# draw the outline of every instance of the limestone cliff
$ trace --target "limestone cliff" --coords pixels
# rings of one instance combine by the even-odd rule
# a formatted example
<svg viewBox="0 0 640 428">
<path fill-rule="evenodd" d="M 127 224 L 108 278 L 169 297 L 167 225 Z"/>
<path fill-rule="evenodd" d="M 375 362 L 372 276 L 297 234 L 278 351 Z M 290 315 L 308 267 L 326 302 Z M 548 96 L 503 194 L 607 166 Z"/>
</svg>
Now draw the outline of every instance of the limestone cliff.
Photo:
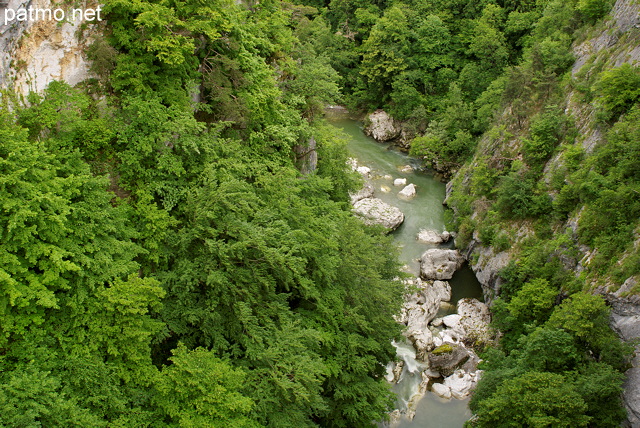
<svg viewBox="0 0 640 428">
<path fill-rule="evenodd" d="M 86 48 L 91 42 L 96 27 L 99 23 L 95 18 L 93 22 L 85 22 L 84 16 L 71 19 L 71 5 L 57 0 L 9 0 L 0 10 L 0 14 L 3 18 L 0 24 L 0 46 L 2 53 L 2 59 L 0 63 L 0 83 L 4 89 L 9 89 L 24 97 L 29 91 L 42 92 L 52 80 L 60 80 L 75 85 L 90 77 L 89 68 L 86 56 Z M 10 20 L 4 25 L 5 10 L 17 11 L 30 8 L 53 10 L 60 8 L 65 10 L 67 17 L 59 22 L 54 19 Z M 86 3 L 75 7 L 84 8 L 97 6 Z"/>
<path fill-rule="evenodd" d="M 640 60 L 640 4 L 633 0 L 618 0 L 605 21 L 585 30 L 572 47 L 575 61 L 568 75 L 574 82 L 587 81 L 600 72 L 628 63 L 634 65 Z M 524 242 L 536 235 L 532 222 L 526 219 L 500 223 L 501 231 L 491 230 L 491 243 L 482 234 L 483 223 L 491 206 L 489 201 L 480 198 L 468 206 L 471 227 L 461 250 L 468 260 L 482 285 L 487 300 L 491 301 L 499 291 L 503 281 L 499 274 L 512 260 L 518 260 Z M 622 281 L 612 279 L 608 275 L 589 271 L 589 264 L 599 250 L 579 243 L 577 229 L 583 209 L 576 209 L 566 222 L 554 225 L 551 231 L 552 236 L 566 233 L 572 241 L 573 251 L 558 255 L 564 268 L 586 278 L 592 292 L 602 294 L 612 307 L 612 326 L 624 340 L 640 340 L 640 300 L 635 295 L 640 275 L 640 266 L 635 273 Z M 459 171 L 447 188 L 447 203 L 456 210 L 455 193 L 478 183 L 477 170 L 483 168 L 504 168 L 505 162 L 523 162 L 523 142 L 528 136 L 527 131 L 531 114 L 516 120 L 520 100 L 515 100 L 507 105 L 501 113 L 493 130 L 484 135 L 478 145 L 474 158 Z M 607 144 L 602 122 L 598 120 L 596 103 L 585 97 L 578 84 L 563 85 L 564 102 L 559 106 L 575 128 L 576 137 L 573 144 L 589 155 L 598 146 Z M 640 358 L 636 356 L 625 386 L 625 401 L 631 426 L 640 426 Z M 563 172 L 566 151 L 571 147 L 558 148 L 544 166 L 541 180 L 548 183 Z M 635 224 L 635 242 L 632 250 L 637 252 L 640 245 L 640 221 Z M 502 234 L 508 245 L 495 245 L 497 234 Z M 624 253 L 617 262 L 622 263 L 630 254 Z M 531 102 L 529 113 L 540 107 Z M 552 191 L 549 196 L 553 199 L 558 196 Z M 635 353 L 640 356 L 640 346 Z"/>
</svg>

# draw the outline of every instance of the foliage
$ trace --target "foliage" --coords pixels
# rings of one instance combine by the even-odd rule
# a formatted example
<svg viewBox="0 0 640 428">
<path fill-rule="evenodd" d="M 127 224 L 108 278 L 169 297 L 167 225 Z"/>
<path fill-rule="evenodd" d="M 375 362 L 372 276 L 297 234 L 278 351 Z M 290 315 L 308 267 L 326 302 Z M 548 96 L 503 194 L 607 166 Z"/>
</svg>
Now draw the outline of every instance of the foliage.
<svg viewBox="0 0 640 428">
<path fill-rule="evenodd" d="M 511 379 L 506 380 L 502 383 L 500 392 L 493 395 L 482 402 L 477 411 L 474 426 L 482 427 L 509 426 L 531 426 L 584 427 L 588 426 L 590 418 L 584 414 L 587 407 L 584 401 L 580 396 L 562 376 L 558 374 L 532 371 Z"/>
<path fill-rule="evenodd" d="M 619 67 L 603 72 L 597 85 L 597 89 L 600 94 L 602 106 L 609 115 L 614 119 L 628 111 L 633 104 L 640 98 L 640 72 L 637 67 L 632 66 L 628 63 L 624 63 Z"/>
<path fill-rule="evenodd" d="M 523 171 L 515 171 L 503 177 L 497 191 L 496 208 L 504 217 L 508 218 L 521 219 L 529 217 L 535 217 L 548 211 L 551 205 L 551 201 L 546 193 L 537 191 L 536 184 L 532 176 Z"/>
<path fill-rule="evenodd" d="M 259 426 L 247 417 L 252 405 L 252 401 L 238 392 L 243 386 L 245 374 L 240 370 L 234 369 L 228 364 L 218 358 L 210 351 L 200 348 L 190 351 L 182 344 L 172 351 L 173 355 L 170 359 L 172 364 L 164 369 L 155 384 L 156 394 L 154 400 L 162 411 L 174 422 L 169 425 L 184 427 L 198 427 L 204 425 L 218 427 L 254 427 Z"/>
</svg>

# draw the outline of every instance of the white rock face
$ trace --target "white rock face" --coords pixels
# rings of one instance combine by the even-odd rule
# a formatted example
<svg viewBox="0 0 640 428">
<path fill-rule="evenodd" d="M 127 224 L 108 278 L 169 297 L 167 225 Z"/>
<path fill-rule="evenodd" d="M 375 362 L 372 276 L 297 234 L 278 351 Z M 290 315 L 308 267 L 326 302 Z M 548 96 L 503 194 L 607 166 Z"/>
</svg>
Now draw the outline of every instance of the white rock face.
<svg viewBox="0 0 640 428">
<path fill-rule="evenodd" d="M 0 42 L 2 46 L 3 56 L 0 66 L 0 80 L 4 88 L 12 86 L 16 93 L 24 96 L 30 91 L 42 92 L 54 80 L 64 81 L 73 86 L 90 77 L 88 63 L 85 56 L 86 46 L 91 43 L 95 25 L 82 19 L 75 20 L 69 19 L 59 23 L 55 20 L 38 20 L 16 21 L 10 22 L 0 30 Z M 47 9 L 55 9 L 57 6 L 48 0 L 35 0 L 28 2 L 21 0 L 10 0 L 5 8 L 15 10 L 20 8 Z"/>
<path fill-rule="evenodd" d="M 432 392 L 437 395 L 441 397 L 446 399 L 450 399 L 452 397 L 451 388 L 448 386 L 444 384 L 440 383 L 435 383 L 431 385 Z"/>
<path fill-rule="evenodd" d="M 452 314 L 446 316 L 442 318 L 442 323 L 447 327 L 452 329 L 456 329 L 459 328 L 460 321 L 461 317 L 459 314 Z"/>
<path fill-rule="evenodd" d="M 416 188 L 414 184 L 409 184 L 398 193 L 398 196 L 409 199 L 415 197 L 416 195 Z"/>
<path fill-rule="evenodd" d="M 422 243 L 435 245 L 447 242 L 451 239 L 451 234 L 446 231 L 439 233 L 434 230 L 421 229 L 417 236 L 418 242 Z"/>
<path fill-rule="evenodd" d="M 451 396 L 457 399 L 463 399 L 469 396 L 477 384 L 481 371 L 477 371 L 473 373 L 466 372 L 462 370 L 456 370 L 454 374 L 444 379 L 444 385 L 450 388 Z"/>
<path fill-rule="evenodd" d="M 423 360 L 427 352 L 433 348 L 433 335 L 429 328 L 429 324 L 435 317 L 439 309 L 442 300 L 449 300 L 451 297 L 451 288 L 447 282 L 439 281 L 429 282 L 423 281 L 419 278 L 405 281 L 405 285 L 418 287 L 419 291 L 406 297 L 398 322 L 408 325 L 404 335 L 410 339 L 417 351 L 418 358 Z"/>
<path fill-rule="evenodd" d="M 396 207 L 390 205 L 377 198 L 366 198 L 359 201 L 354 204 L 353 212 L 362 218 L 365 223 L 370 225 L 379 224 L 390 230 L 395 230 L 404 220 L 404 214 Z"/>
<path fill-rule="evenodd" d="M 457 250 L 439 249 L 431 249 L 422 254 L 420 261 L 421 267 L 421 275 L 423 279 L 440 280 L 446 280 L 451 279 L 456 270 L 460 268 L 464 262 L 464 259 Z"/>
<path fill-rule="evenodd" d="M 367 117 L 366 121 L 368 124 L 364 130 L 365 134 L 380 142 L 390 141 L 398 136 L 400 132 L 395 126 L 393 118 L 387 114 L 384 110 L 377 110 Z"/>
<path fill-rule="evenodd" d="M 366 198 L 372 198 L 374 195 L 374 188 L 372 184 L 368 182 L 365 182 L 362 189 L 358 192 L 354 194 L 350 194 L 351 199 L 351 203 L 353 206 L 356 202 Z"/>
<path fill-rule="evenodd" d="M 399 178 L 394 180 L 394 186 L 399 187 L 407 186 L 406 185 L 407 183 L 407 179 L 405 178 Z"/>
<path fill-rule="evenodd" d="M 465 338 L 475 341 L 485 342 L 489 340 L 491 336 L 489 325 L 491 318 L 489 309 L 487 305 L 475 299 L 466 298 L 459 301 L 457 307 L 457 312 L 460 317 L 459 324 L 459 330 L 461 330 Z"/>
<path fill-rule="evenodd" d="M 366 178 L 370 177 L 371 169 L 365 166 L 360 166 L 356 168 L 356 171 Z"/>
</svg>

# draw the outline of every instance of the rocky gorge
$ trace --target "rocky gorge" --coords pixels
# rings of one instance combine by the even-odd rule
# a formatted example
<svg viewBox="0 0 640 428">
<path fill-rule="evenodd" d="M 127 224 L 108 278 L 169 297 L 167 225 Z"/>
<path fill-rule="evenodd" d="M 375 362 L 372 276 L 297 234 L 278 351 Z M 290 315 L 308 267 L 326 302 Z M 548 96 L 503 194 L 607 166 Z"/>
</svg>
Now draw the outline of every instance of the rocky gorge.
<svg viewBox="0 0 640 428">
<path fill-rule="evenodd" d="M 519 255 L 515 248 L 537 233 L 527 221 L 513 223 L 504 233 L 511 238 L 510 248 L 494 246 L 482 239 L 478 229 L 474 230 L 470 240 L 463 242 L 458 254 L 432 251 L 421 262 L 421 274 L 436 281 L 444 279 L 449 266 L 457 266 L 459 259 L 468 262 L 483 289 L 484 300 L 490 308 L 493 300 L 497 297 L 504 282 L 501 273 L 510 264 L 518 261 Z M 573 51 L 576 60 L 571 72 L 574 77 L 594 62 L 603 61 L 616 66 L 638 58 L 637 44 L 629 42 L 640 15 L 640 7 L 631 1 L 618 0 L 606 25 L 609 30 L 609 36 L 599 35 L 575 45 Z M 637 343 L 640 336 L 640 300 L 635 294 L 640 276 L 636 274 L 619 283 L 609 281 L 605 286 L 594 283 L 591 292 L 603 296 L 612 311 L 610 325 L 620 338 L 629 343 Z M 444 204 L 450 206 L 451 196 L 455 188 L 469 186 L 475 168 L 479 167 L 478 159 L 495 156 L 501 151 L 512 152 L 521 143 L 514 139 L 501 141 L 502 147 L 486 136 L 480 143 L 473 162 L 459 171 L 455 170 L 443 171 L 432 165 L 444 177 L 448 177 Z M 581 137 L 582 148 L 589 153 L 604 142 L 604 136 L 593 123 L 595 111 L 593 105 L 581 103 L 576 92 L 569 92 L 566 97 L 565 114 L 575 118 Z M 627 426 L 640 426 L 640 346 L 636 345 L 630 368 L 626 373 L 623 397 L 628 415 Z M 404 125 L 382 110 L 377 110 L 364 121 L 369 125 L 365 132 L 380 141 L 392 141 L 402 149 L 407 149 L 409 145 L 402 130 Z M 555 230 L 568 230 L 578 250 L 577 254 L 564 258 L 563 263 L 566 269 L 575 272 L 577 277 L 588 268 L 590 262 L 598 254 L 598 249 L 578 244 L 578 225 L 582 209 Z M 430 342 L 432 335 L 424 332 L 426 326 L 440 325 L 441 319 L 415 322 L 415 328 L 408 331 L 419 349 L 418 356 L 427 354 L 425 344 Z M 432 283 L 424 286 L 431 298 L 413 296 L 411 305 L 415 312 L 423 301 L 428 306 L 440 295 L 439 286 Z M 553 173 L 564 168 L 562 156 L 558 155 L 550 159 L 543 170 L 548 183 Z M 483 216 L 486 204 L 477 203 L 471 216 L 477 220 Z M 424 242 L 439 242 L 438 236 L 424 235 Z M 640 235 L 636 228 L 634 248 L 640 246 Z M 437 383 L 434 389 L 447 395 L 446 388 Z M 402 319 L 409 325 L 410 316 Z M 509 114 L 508 108 L 504 113 L 505 117 Z M 422 307 L 422 313 L 429 313 Z"/>
<path fill-rule="evenodd" d="M 489 328 L 490 316 L 488 306 L 474 298 L 464 298 L 452 304 L 452 290 L 449 281 L 465 262 L 464 258 L 457 250 L 448 248 L 453 234 L 446 231 L 441 232 L 431 229 L 421 229 L 414 239 L 428 248 L 420 255 L 417 276 L 404 280 L 406 291 L 405 300 L 401 313 L 396 316 L 396 321 L 405 326 L 404 335 L 415 352 L 401 353 L 401 359 L 388 366 L 387 380 L 392 383 L 404 382 L 408 376 L 419 377 L 414 393 L 409 397 L 405 409 L 397 409 L 392 413 L 392 427 L 403 418 L 411 420 L 415 415 L 417 404 L 428 391 L 444 399 L 464 399 L 469 397 L 483 372 L 476 367 L 480 360 L 473 348 L 492 340 Z M 360 191 L 351 195 L 354 213 L 362 218 L 365 223 L 382 225 L 388 233 L 399 227 L 405 218 L 398 208 L 375 198 L 376 190 L 370 180 L 375 172 L 371 168 L 360 165 L 356 159 L 349 159 L 349 166 L 363 177 L 364 183 Z M 398 192 L 398 199 L 408 199 L 402 192 L 408 188 L 415 192 L 415 186 L 404 178 L 394 178 L 394 186 L 404 189 Z M 409 170 L 406 166 L 399 169 Z"/>
</svg>

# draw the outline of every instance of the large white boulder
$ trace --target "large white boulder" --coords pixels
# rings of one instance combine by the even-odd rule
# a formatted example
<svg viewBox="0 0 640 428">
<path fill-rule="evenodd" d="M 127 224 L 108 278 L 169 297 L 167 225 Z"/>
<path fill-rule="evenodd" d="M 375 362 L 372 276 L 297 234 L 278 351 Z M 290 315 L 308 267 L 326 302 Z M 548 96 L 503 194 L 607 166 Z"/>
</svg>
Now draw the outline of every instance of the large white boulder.
<svg viewBox="0 0 640 428">
<path fill-rule="evenodd" d="M 398 178 L 396 179 L 395 179 L 393 184 L 397 187 L 401 187 L 406 186 L 407 182 L 407 179 L 405 178 Z"/>
<path fill-rule="evenodd" d="M 481 371 L 479 370 L 474 373 L 470 373 L 463 370 L 456 370 L 452 375 L 446 378 L 443 383 L 447 387 L 449 387 L 452 397 L 458 399 L 462 399 L 467 398 L 476 387 Z"/>
<path fill-rule="evenodd" d="M 461 317 L 460 315 L 456 314 L 452 314 L 446 316 L 442 318 L 442 323 L 447 327 L 453 329 L 458 329 Z"/>
<path fill-rule="evenodd" d="M 379 224 L 390 230 L 394 230 L 404 222 L 404 214 L 396 207 L 392 206 L 377 198 L 366 198 L 358 201 L 354 204 L 353 212 L 360 217 L 365 223 L 370 225 Z"/>
<path fill-rule="evenodd" d="M 418 242 L 428 244 L 432 244 L 434 245 L 443 243 L 449 241 L 451 238 L 451 234 L 446 231 L 439 233 L 434 230 L 423 229 L 418 232 L 417 238 Z"/>
<path fill-rule="evenodd" d="M 403 198 L 408 199 L 412 198 L 416 196 L 416 188 L 414 184 L 409 184 L 401 190 L 397 195 Z"/>
<path fill-rule="evenodd" d="M 389 141 L 397 137 L 400 133 L 399 129 L 395 126 L 394 119 L 383 110 L 376 110 L 367 117 L 365 121 L 366 125 L 364 130 L 365 134 L 380 142 L 384 142 Z"/>
<path fill-rule="evenodd" d="M 360 166 L 356 168 L 356 171 L 366 178 L 370 177 L 371 169 L 368 167 L 364 166 Z"/>
<path fill-rule="evenodd" d="M 421 271 L 421 275 L 423 279 L 432 280 L 446 280 L 451 279 L 454 273 L 461 267 L 464 262 L 464 259 L 457 250 L 441 249 L 430 249 L 424 252 L 420 259 Z"/>
<path fill-rule="evenodd" d="M 489 325 L 491 320 L 490 312 L 487 305 L 475 299 L 466 298 L 459 301 L 457 307 L 457 311 L 460 318 L 458 328 L 455 330 L 461 331 L 466 340 L 476 342 L 485 342 L 489 341 L 491 337 L 491 333 Z"/>
<path fill-rule="evenodd" d="M 446 399 L 450 399 L 452 396 L 450 387 L 441 383 L 435 383 L 431 385 L 431 389 L 433 393 L 441 397 Z"/>
</svg>

